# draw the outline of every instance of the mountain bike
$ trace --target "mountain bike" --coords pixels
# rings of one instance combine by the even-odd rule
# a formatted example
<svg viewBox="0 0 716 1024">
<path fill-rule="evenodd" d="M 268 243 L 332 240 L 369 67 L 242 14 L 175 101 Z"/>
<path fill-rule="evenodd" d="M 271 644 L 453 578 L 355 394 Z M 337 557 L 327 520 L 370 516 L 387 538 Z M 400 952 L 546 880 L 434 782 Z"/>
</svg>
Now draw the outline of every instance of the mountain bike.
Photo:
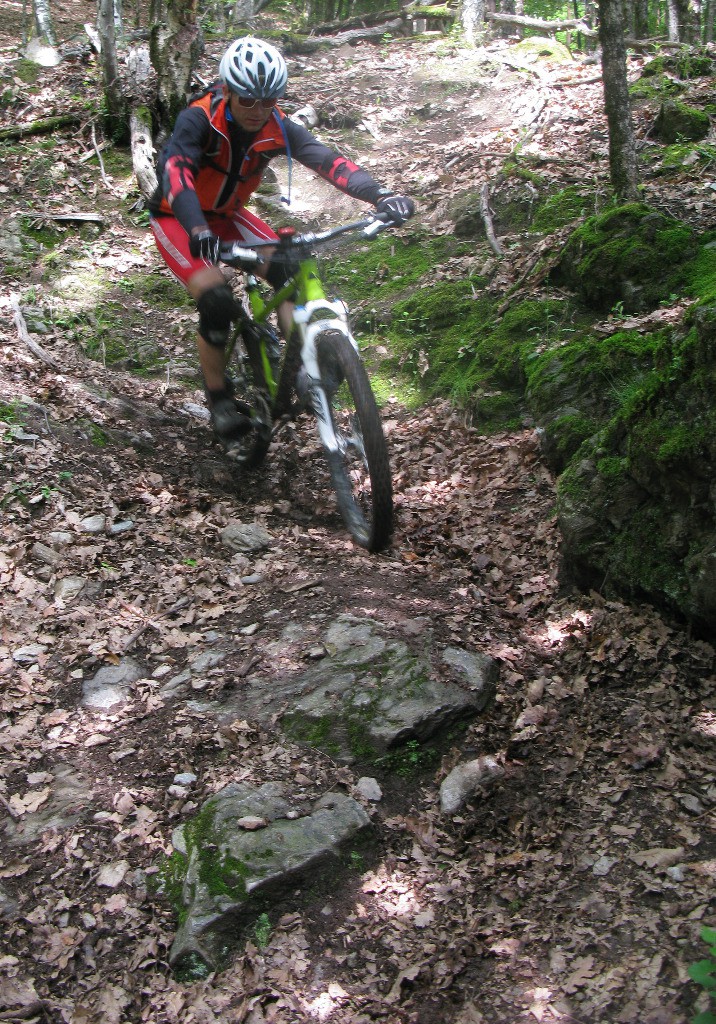
<svg viewBox="0 0 716 1024">
<path fill-rule="evenodd" d="M 291 271 L 286 284 L 273 295 L 267 295 L 253 271 L 263 258 L 258 251 L 266 246 L 250 248 L 238 243 L 223 243 L 220 254 L 221 262 L 246 272 L 242 312 L 237 320 L 228 351 L 229 373 L 238 407 L 250 417 L 250 432 L 226 446 L 230 457 L 245 467 L 255 467 L 262 462 L 277 431 L 302 411 L 314 416 L 339 510 L 355 543 L 373 552 L 384 549 L 390 541 L 393 525 L 392 481 L 388 453 L 381 420 L 368 377 L 348 321 L 348 309 L 342 301 L 328 298 L 319 277 L 316 249 L 339 236 L 357 232 L 369 239 L 392 223 L 377 213 L 359 221 L 317 232 L 296 233 L 292 228 L 279 229 L 279 240 L 270 244 L 272 261 L 284 260 Z M 284 345 L 268 319 L 286 299 L 294 304 L 292 329 Z"/>
</svg>

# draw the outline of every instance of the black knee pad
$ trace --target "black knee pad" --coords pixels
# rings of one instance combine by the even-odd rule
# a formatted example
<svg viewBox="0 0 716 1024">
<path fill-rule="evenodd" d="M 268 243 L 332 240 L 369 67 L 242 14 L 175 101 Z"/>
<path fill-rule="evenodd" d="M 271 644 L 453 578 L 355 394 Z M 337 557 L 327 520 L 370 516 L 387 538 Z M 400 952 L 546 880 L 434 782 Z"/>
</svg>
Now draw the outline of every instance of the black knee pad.
<svg viewBox="0 0 716 1024">
<path fill-rule="evenodd" d="M 209 344 L 222 348 L 226 346 L 229 336 L 231 323 L 237 316 L 239 309 L 230 287 L 224 284 L 209 289 L 201 295 L 197 302 L 197 309 L 199 313 L 199 329 L 202 336 Z"/>
<path fill-rule="evenodd" d="M 298 268 L 298 263 L 290 258 L 283 258 L 271 262 L 266 273 L 265 278 L 274 290 L 278 291 L 294 275 Z"/>
</svg>

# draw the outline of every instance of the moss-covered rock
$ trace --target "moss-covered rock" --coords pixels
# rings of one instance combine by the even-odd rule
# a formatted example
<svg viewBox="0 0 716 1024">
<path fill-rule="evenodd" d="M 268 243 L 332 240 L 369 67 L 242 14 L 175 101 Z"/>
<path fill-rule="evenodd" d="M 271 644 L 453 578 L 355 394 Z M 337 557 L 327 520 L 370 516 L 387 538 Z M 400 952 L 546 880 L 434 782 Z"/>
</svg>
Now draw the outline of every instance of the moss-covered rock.
<svg viewBox="0 0 716 1024">
<path fill-rule="evenodd" d="M 686 86 L 667 75 L 661 74 L 656 74 L 652 77 L 639 79 L 630 85 L 628 90 L 631 101 L 661 101 L 667 98 L 672 98 L 685 92 Z"/>
<path fill-rule="evenodd" d="M 363 838 L 369 829 L 369 818 L 359 803 L 344 793 L 327 793 L 316 801 L 308 814 L 299 812 L 289 801 L 285 787 L 271 782 L 256 789 L 244 784 L 230 784 L 204 804 L 199 813 L 173 835 L 174 852 L 159 865 L 159 889 L 175 908 L 179 926 L 170 954 L 170 962 L 183 980 L 195 980 L 222 966 L 231 947 L 255 918 L 269 910 L 277 898 L 300 877 L 320 875 L 324 870 L 334 875 L 343 848 Z"/>
<path fill-rule="evenodd" d="M 527 366 L 527 394 L 530 410 L 544 431 L 544 452 L 553 469 L 562 471 L 586 439 L 592 437 L 621 407 L 631 394 L 638 390 L 653 367 L 655 353 L 664 338 L 657 334 L 644 334 L 633 330 L 617 332 L 606 338 L 589 333 L 573 337 L 564 345 L 537 355 Z"/>
<path fill-rule="evenodd" d="M 574 59 L 568 48 L 564 44 L 553 38 L 534 35 L 521 40 L 510 47 L 507 56 L 510 64 L 514 66 L 529 66 L 540 61 L 547 61 L 560 64 L 573 63 Z"/>
<path fill-rule="evenodd" d="M 672 144 L 684 140 L 698 141 L 705 138 L 708 134 L 710 129 L 710 118 L 704 111 L 673 100 L 666 100 L 662 104 L 654 125 L 654 132 L 657 137 L 668 144 Z"/>
<path fill-rule="evenodd" d="M 695 234 L 689 226 L 653 210 L 643 204 L 627 204 L 590 219 L 574 233 L 565 247 L 561 261 L 552 276 L 554 281 L 572 287 L 587 305 L 598 310 L 608 310 L 618 305 L 622 312 L 638 312 L 653 308 L 671 293 L 679 290 L 684 278 L 683 267 L 695 248 Z"/>
<path fill-rule="evenodd" d="M 683 54 L 669 55 L 661 55 L 648 62 L 644 67 L 641 74 L 642 79 L 668 74 L 686 80 L 713 75 L 716 71 L 716 63 L 710 54 L 695 52 L 688 52 Z"/>
<path fill-rule="evenodd" d="M 709 633 L 716 631 L 716 600 L 712 586 L 716 561 L 716 394 L 716 308 L 704 306 L 693 315 L 686 335 L 663 337 L 654 352 L 653 367 L 622 404 L 614 418 L 580 449 L 579 456 L 564 473 L 559 483 L 559 519 L 564 538 L 566 563 L 580 583 L 598 583 L 617 592 L 646 597 L 667 605 Z"/>
</svg>

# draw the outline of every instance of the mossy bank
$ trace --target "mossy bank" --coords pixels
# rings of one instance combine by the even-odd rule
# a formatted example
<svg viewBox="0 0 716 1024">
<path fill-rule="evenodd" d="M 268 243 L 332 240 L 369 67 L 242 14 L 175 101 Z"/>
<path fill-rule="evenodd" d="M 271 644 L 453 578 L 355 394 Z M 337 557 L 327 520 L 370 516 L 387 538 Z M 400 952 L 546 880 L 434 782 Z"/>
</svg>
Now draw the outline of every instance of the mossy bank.
<svg viewBox="0 0 716 1024">
<path fill-rule="evenodd" d="M 467 259 L 461 239 L 443 249 L 440 270 L 424 266 L 425 249 L 418 234 L 400 245 L 400 269 L 389 265 L 377 246 L 361 254 L 359 280 L 371 279 L 379 288 L 363 306 L 359 325 L 368 358 L 375 352 L 375 375 L 386 391 L 412 397 L 414 402 L 447 395 L 485 432 L 533 424 L 541 433 L 546 458 L 558 475 L 558 514 L 564 535 L 565 575 L 586 585 L 648 599 L 678 613 L 707 633 L 716 629 L 714 570 L 716 532 L 713 488 L 716 387 L 713 330 L 716 302 L 716 240 L 643 203 L 609 207 L 597 217 L 580 217 L 538 298 L 510 301 L 490 291 L 490 260 L 484 250 Z M 560 204 L 552 195 L 531 212 L 532 223 L 563 224 L 589 207 L 590 198 L 573 188 Z M 680 300 L 693 306 L 686 317 L 660 316 L 659 311 Z M 344 285 L 357 269 L 350 263 L 342 271 Z M 459 263 L 465 273 L 449 273 L 450 266 Z"/>
</svg>

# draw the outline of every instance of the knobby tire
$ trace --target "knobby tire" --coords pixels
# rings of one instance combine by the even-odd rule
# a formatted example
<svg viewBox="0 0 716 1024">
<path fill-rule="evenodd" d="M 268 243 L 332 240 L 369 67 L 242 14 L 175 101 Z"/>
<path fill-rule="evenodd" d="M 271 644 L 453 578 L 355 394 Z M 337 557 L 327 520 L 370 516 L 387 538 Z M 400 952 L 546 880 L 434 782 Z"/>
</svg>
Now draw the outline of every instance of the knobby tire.
<svg viewBox="0 0 716 1024">
<path fill-rule="evenodd" d="M 341 443 L 339 452 L 326 451 L 332 482 L 340 512 L 354 540 L 361 546 L 372 552 L 380 551 L 390 543 L 393 526 L 392 481 L 388 453 L 380 416 L 364 366 L 350 341 L 341 332 L 326 330 L 316 338 L 317 357 L 335 431 Z M 342 382 L 338 388 L 330 387 L 331 382 Z"/>
<path fill-rule="evenodd" d="M 264 461 L 271 442 L 271 430 L 270 401 L 264 387 L 256 385 L 257 371 L 253 367 L 242 339 L 239 339 L 234 350 L 233 360 L 238 372 L 233 378 L 235 397 L 238 403 L 244 403 L 249 407 L 251 418 L 261 422 L 261 426 L 254 426 L 248 433 L 231 444 L 227 449 L 229 456 L 243 467 L 251 469 L 258 466 Z"/>
</svg>

